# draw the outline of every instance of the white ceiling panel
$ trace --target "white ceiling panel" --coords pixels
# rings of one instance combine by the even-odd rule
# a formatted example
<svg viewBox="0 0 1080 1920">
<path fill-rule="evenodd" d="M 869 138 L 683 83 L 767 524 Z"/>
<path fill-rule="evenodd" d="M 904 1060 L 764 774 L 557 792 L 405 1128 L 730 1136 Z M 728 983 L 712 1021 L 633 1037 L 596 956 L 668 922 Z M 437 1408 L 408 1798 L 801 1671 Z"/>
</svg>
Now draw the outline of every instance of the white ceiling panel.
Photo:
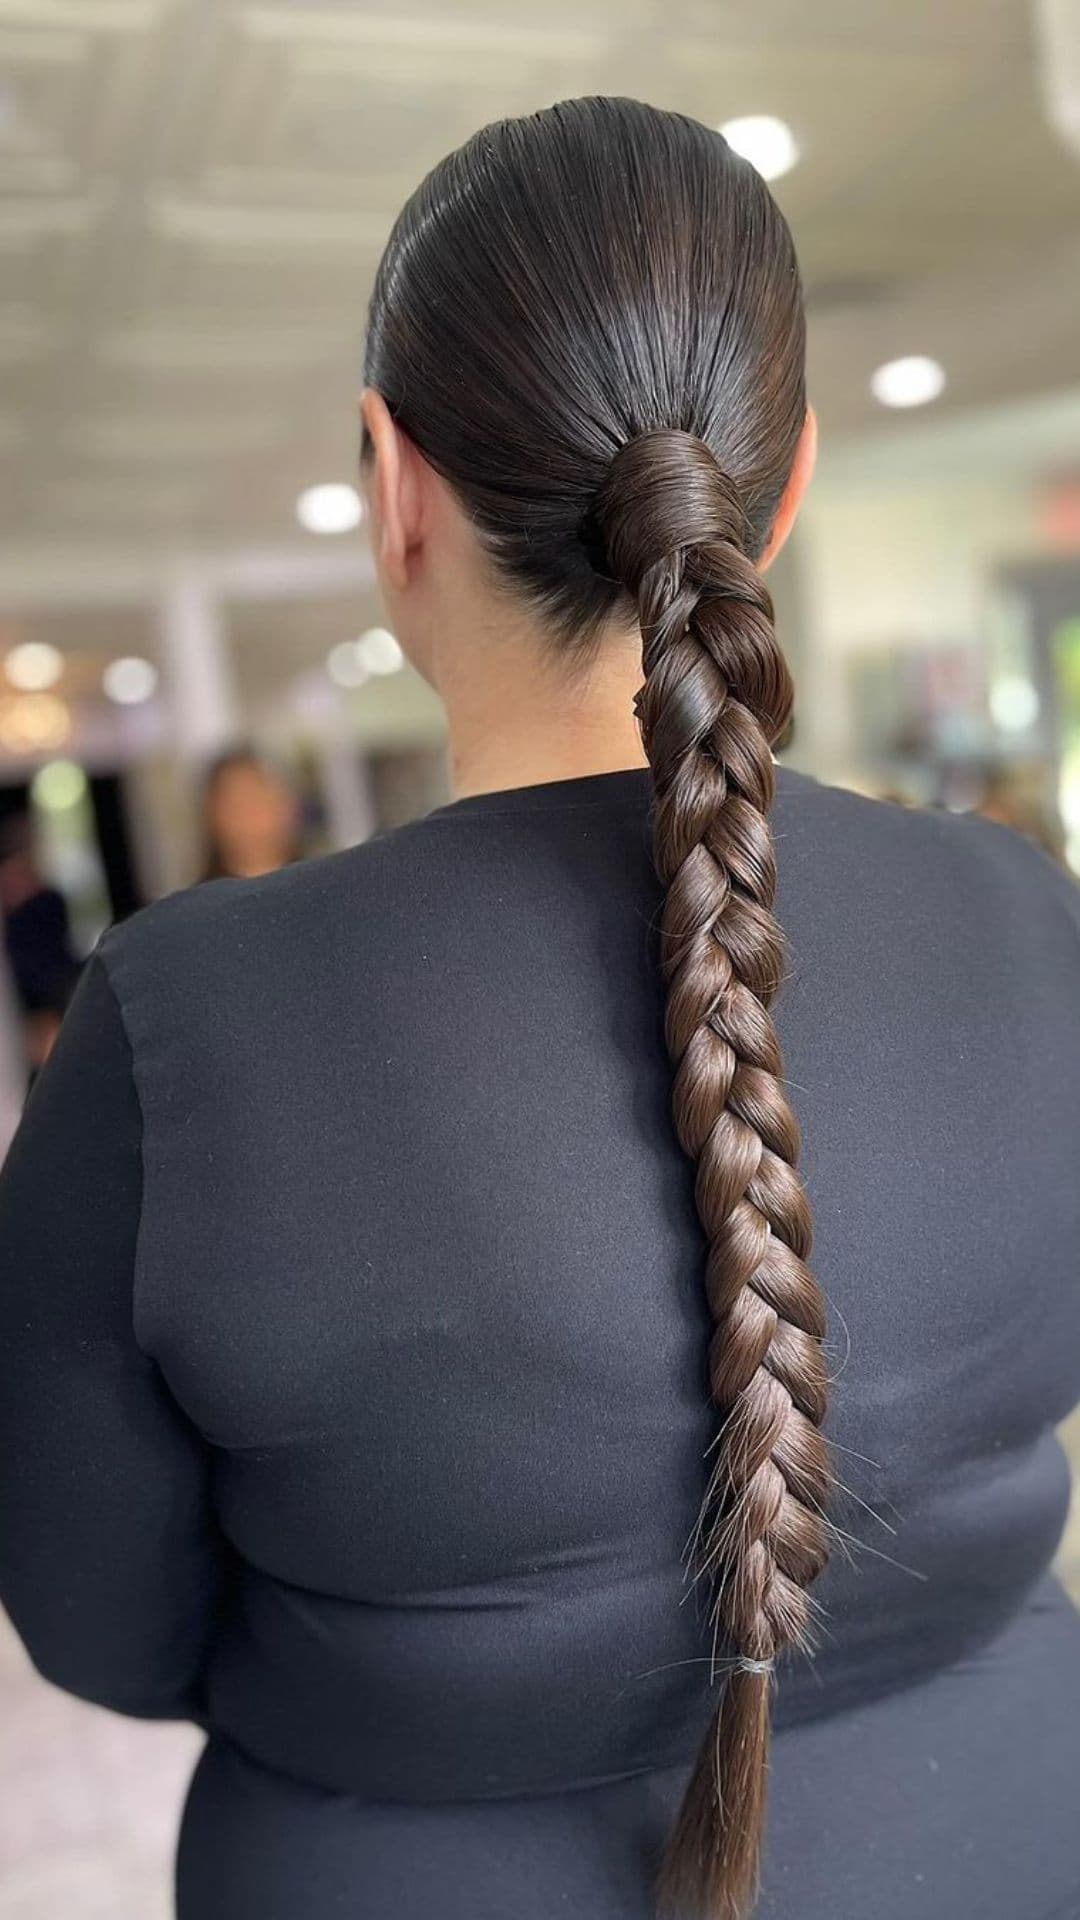
<svg viewBox="0 0 1080 1920">
<path fill-rule="evenodd" d="M 355 401 L 365 306 L 377 258 L 400 202 L 430 164 L 486 120 L 586 90 L 634 93 L 717 122 L 738 112 L 777 112 L 792 122 L 803 158 L 776 190 L 796 232 L 809 294 L 813 388 L 826 437 L 881 422 L 866 383 L 878 360 L 902 352 L 936 353 L 950 372 L 942 412 L 1080 382 L 1080 166 L 1044 122 L 1028 0 L 548 0 L 536 10 L 507 0 L 263 0 L 0 0 L 0 475 L 9 535 L 144 549 L 294 540 L 293 500 L 306 483 L 349 476 L 356 459 Z"/>
</svg>

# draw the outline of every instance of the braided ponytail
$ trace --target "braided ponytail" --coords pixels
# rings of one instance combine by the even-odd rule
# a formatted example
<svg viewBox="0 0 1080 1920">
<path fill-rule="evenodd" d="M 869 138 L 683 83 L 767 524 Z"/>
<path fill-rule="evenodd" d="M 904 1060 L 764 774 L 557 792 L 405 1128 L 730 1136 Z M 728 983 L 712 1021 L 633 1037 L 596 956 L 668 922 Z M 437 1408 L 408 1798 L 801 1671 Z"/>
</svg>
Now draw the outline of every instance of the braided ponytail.
<svg viewBox="0 0 1080 1920">
<path fill-rule="evenodd" d="M 773 1664 L 786 1646 L 808 1644 L 810 1585 L 825 1563 L 829 1459 L 819 1430 L 825 1407 L 822 1297 L 809 1272 L 810 1212 L 795 1170 L 799 1142 L 769 1008 L 784 969 L 783 940 L 773 915 L 772 748 L 788 721 L 792 686 L 773 633 L 771 601 L 754 563 L 773 527 L 806 419 L 804 318 L 792 237 L 760 176 L 702 124 L 631 101 L 592 98 L 489 127 L 439 165 L 406 204 L 385 252 L 372 297 L 365 374 L 430 465 L 450 483 L 500 577 L 543 619 L 553 648 L 582 656 L 635 604 L 644 647 L 638 716 L 653 775 L 655 859 L 666 892 L 662 948 L 677 1135 L 696 1167 L 696 1202 L 708 1245 L 705 1283 L 714 1326 L 708 1362 L 720 1437 L 695 1536 L 695 1567 L 709 1585 L 714 1644 L 730 1674 L 686 1795 L 661 1877 L 661 1903 L 682 1920 L 741 1920 L 753 1903 L 760 1853 Z"/>
<path fill-rule="evenodd" d="M 805 1263 L 811 1239 L 809 1208 L 796 1172 L 799 1130 L 783 1089 L 779 1048 L 768 1007 L 783 974 L 784 942 L 772 913 L 776 865 L 767 816 L 773 794 L 772 744 L 788 722 L 793 688 L 773 633 L 771 598 L 746 553 L 747 527 L 738 495 L 702 442 L 678 431 L 655 431 L 630 441 L 614 459 L 593 511 L 614 574 L 636 598 L 642 634 L 644 678 L 637 709 L 655 784 L 654 857 L 666 894 L 662 925 L 667 1041 L 675 1067 L 673 1109 L 680 1144 L 696 1163 L 696 1203 L 708 1243 L 706 1289 L 715 1328 L 710 1351 L 710 1385 L 723 1426 L 697 1529 L 696 1565 L 712 1584 L 711 1622 L 734 1649 L 735 1663 L 688 1789 L 661 1876 L 661 1904 L 667 1912 L 739 1919 L 756 1896 L 763 1814 L 773 1660 L 786 1645 L 807 1643 L 808 1588 L 828 1557 L 822 1508 L 831 1484 L 827 1451 L 819 1429 L 826 1401 L 823 1298 Z"/>
</svg>

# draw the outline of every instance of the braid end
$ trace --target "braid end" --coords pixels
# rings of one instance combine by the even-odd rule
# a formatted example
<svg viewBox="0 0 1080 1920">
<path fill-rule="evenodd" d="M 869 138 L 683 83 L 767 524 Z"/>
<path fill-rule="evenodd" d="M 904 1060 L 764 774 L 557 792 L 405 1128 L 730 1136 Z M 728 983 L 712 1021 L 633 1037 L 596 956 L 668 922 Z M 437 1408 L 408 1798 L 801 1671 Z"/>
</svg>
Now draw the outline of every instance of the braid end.
<svg viewBox="0 0 1080 1920">
<path fill-rule="evenodd" d="M 730 1676 L 712 1728 L 701 1749 L 668 1846 L 657 1886 L 657 1911 L 662 1920 L 698 1920 L 747 1920 L 756 1901 L 759 1883 L 761 1843 L 767 1787 L 771 1676 L 768 1662 L 741 1664 Z"/>
</svg>

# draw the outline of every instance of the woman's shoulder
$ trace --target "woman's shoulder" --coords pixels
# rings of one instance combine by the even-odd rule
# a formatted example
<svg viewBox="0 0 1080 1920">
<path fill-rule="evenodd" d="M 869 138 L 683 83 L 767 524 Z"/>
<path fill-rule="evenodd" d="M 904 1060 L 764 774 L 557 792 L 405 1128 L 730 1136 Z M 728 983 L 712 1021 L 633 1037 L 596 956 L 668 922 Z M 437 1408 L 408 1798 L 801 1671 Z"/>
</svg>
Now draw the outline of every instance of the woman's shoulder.
<svg viewBox="0 0 1080 1920">
<path fill-rule="evenodd" d="M 887 1008 L 899 1031 L 906 1021 L 955 1033 L 971 1020 L 1015 1026 L 1021 1013 L 1030 1026 L 1060 1033 L 1074 1064 L 1080 1039 L 1080 891 L 1073 876 L 1023 835 L 981 816 L 892 804 L 788 773 L 781 777 L 775 820 L 779 879 L 778 910 L 789 941 L 795 972 L 814 1001 L 814 1019 L 876 1019 Z"/>
<path fill-rule="evenodd" d="M 376 837 L 344 852 L 301 862 L 261 879 L 210 881 L 155 903 L 106 936 L 101 953 L 121 1004 L 187 1010 L 201 1002 L 239 1007 L 243 996 L 277 1006 L 348 976 L 398 1001 L 417 971 L 430 991 L 430 965 L 465 965 L 520 913 L 533 925 L 538 892 L 553 913 L 567 884 L 567 832 L 543 812 L 476 818 L 449 810 Z M 774 819 L 780 881 L 779 910 L 797 953 L 859 953 L 867 965 L 946 971 L 968 968 L 1014 972 L 1030 950 L 1070 980 L 1080 971 L 1080 895 L 1073 877 L 1013 830 L 978 817 L 894 805 L 781 768 Z M 602 888 L 606 912 L 618 910 L 617 880 L 598 872 L 606 857 L 620 860 L 630 911 L 641 911 L 641 877 L 624 847 L 590 831 L 589 875 Z M 631 826 L 635 848 L 645 826 L 635 814 Z"/>
<path fill-rule="evenodd" d="M 430 892 L 443 859 L 444 843 L 426 832 L 422 819 L 340 852 L 298 861 L 273 873 L 252 879 L 219 878 L 168 894 L 106 933 L 99 950 L 115 992 L 125 1007 L 134 998 L 177 1001 L 203 998 L 239 978 L 252 983 L 274 976 L 302 991 L 305 978 L 330 950 L 343 945 L 355 959 L 382 945 Z"/>
<path fill-rule="evenodd" d="M 912 806 L 870 796 L 857 790 L 827 784 L 790 769 L 782 769 L 778 784 L 776 834 L 780 851 L 815 860 L 821 870 L 837 865 L 847 874 L 846 891 L 853 894 L 883 886 L 892 894 L 907 892 L 913 901 L 955 901 L 960 907 L 980 896 L 1016 910 L 1025 906 L 1070 925 L 1080 936 L 1080 884 L 1072 873 L 1021 832 L 976 813 Z"/>
</svg>

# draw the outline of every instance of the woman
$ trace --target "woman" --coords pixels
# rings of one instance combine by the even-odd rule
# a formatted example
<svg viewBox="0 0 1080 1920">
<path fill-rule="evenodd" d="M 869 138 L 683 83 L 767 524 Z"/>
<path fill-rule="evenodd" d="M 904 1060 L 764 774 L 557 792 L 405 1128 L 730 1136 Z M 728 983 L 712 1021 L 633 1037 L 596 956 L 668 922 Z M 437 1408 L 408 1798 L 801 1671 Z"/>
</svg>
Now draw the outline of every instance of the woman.
<svg viewBox="0 0 1080 1920">
<path fill-rule="evenodd" d="M 201 807 L 201 836 L 203 843 L 202 878 L 253 878 L 270 873 L 300 857 L 299 812 L 296 796 L 281 773 L 248 747 L 231 748 L 212 763 L 204 782 Z"/>
<path fill-rule="evenodd" d="M 61 890 L 48 884 L 35 857 L 33 826 L 29 816 L 20 815 L 8 820 L 0 831 L 0 923 L 3 933 L 3 952 L 24 1021 L 25 1063 L 30 1082 L 48 1057 L 79 974 L 79 961 L 73 948 L 67 902 Z"/>
<path fill-rule="evenodd" d="M 5 1172 L 0 1229 L 7 1268 L 3 1591 L 34 1658 L 55 1682 L 129 1712 L 199 1717 L 211 1735 L 187 1803 L 177 1872 L 182 1920 L 550 1920 L 743 1915 L 754 1902 L 769 1706 L 776 1720 L 760 1912 L 774 1920 L 1064 1920 L 1080 1911 L 1080 1621 L 1048 1574 L 1068 1495 L 1053 1426 L 1079 1395 L 1080 915 L 1067 881 L 1000 827 L 883 807 L 773 768 L 792 697 L 761 572 L 790 529 L 813 464 L 798 277 L 787 230 L 759 177 L 701 125 L 625 101 L 590 100 L 487 129 L 424 181 L 392 233 L 369 316 L 364 460 L 382 587 L 396 634 L 447 702 L 457 800 L 415 826 L 265 881 L 207 889 L 161 904 L 104 941 Z M 807 1133 L 806 1190 L 798 1182 L 796 1105 Z"/>
</svg>

